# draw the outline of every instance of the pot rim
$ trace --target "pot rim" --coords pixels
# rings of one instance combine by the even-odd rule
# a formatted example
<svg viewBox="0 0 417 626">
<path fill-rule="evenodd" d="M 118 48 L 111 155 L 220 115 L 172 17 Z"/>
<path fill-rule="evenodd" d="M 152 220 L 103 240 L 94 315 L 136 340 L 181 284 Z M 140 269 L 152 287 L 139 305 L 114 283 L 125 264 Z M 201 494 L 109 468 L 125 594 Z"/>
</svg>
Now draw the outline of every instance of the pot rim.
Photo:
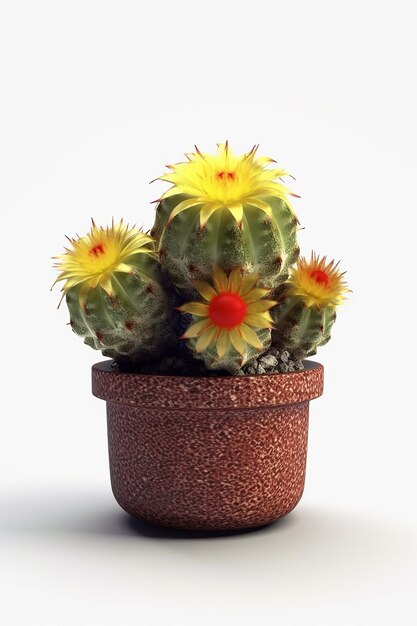
<svg viewBox="0 0 417 626">
<path fill-rule="evenodd" d="M 311 400 L 320 396 L 323 391 L 323 365 L 314 361 L 304 361 L 305 368 L 294 372 L 278 373 L 244 376 L 185 376 L 150 374 L 141 374 L 133 372 L 118 371 L 112 368 L 112 359 L 94 364 L 92 368 L 92 385 L 93 395 L 109 402 L 143 408 L 197 410 L 258 408 L 294 404 Z"/>
</svg>

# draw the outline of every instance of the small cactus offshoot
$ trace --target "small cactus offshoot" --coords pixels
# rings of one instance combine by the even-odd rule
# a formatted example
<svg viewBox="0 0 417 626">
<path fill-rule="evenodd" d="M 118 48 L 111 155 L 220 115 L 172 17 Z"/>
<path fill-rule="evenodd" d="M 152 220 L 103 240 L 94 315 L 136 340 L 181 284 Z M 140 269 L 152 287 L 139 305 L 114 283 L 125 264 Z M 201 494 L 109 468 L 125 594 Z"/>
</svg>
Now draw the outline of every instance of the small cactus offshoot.
<svg viewBox="0 0 417 626">
<path fill-rule="evenodd" d="M 310 261 L 300 257 L 297 239 L 298 221 L 289 197 L 296 196 L 282 180 L 288 173 L 271 158 L 257 156 L 257 145 L 243 155 L 235 155 L 227 142 L 219 145 L 215 154 L 196 151 L 185 155 L 185 161 L 171 165 L 159 179 L 172 185 L 157 201 L 155 222 L 150 234 L 119 222 L 108 227 L 99 227 L 94 223 L 86 236 L 68 240 L 70 244 L 54 265 L 60 272 L 55 282 L 63 282 L 62 291 L 70 313 L 70 323 L 74 332 L 83 337 L 86 344 L 112 358 L 119 364 L 141 371 L 150 371 L 155 363 L 187 363 L 188 374 L 195 367 L 196 374 L 218 370 L 231 374 L 260 373 L 285 356 L 285 368 L 302 367 L 300 359 L 313 354 L 329 340 L 337 309 L 349 290 L 337 265 L 312 253 Z"/>
<path fill-rule="evenodd" d="M 296 359 L 301 359 L 315 354 L 318 347 L 323 345 L 329 341 L 332 326 L 336 318 L 336 307 L 344 301 L 345 295 L 349 290 L 343 278 L 344 274 L 337 269 L 338 265 L 332 261 L 326 264 L 326 257 L 320 258 L 312 252 L 309 263 L 304 257 L 299 259 L 295 268 L 293 268 L 289 280 L 281 287 L 280 302 L 271 313 L 274 321 L 274 328 L 272 332 L 272 345 L 281 350 L 286 350 Z"/>
</svg>

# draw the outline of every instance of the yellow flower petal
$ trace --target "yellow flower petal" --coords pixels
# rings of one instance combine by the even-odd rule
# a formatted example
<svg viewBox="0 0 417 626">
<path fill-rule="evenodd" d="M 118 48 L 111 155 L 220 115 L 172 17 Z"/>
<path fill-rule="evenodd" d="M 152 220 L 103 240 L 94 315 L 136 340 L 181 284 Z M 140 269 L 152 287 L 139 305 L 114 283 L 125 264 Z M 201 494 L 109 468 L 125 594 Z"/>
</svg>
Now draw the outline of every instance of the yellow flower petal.
<svg viewBox="0 0 417 626">
<path fill-rule="evenodd" d="M 114 270 L 114 272 L 131 273 L 132 273 L 132 268 L 130 265 L 123 263 L 118 263 L 120 264 L 116 266 Z"/>
<path fill-rule="evenodd" d="M 196 302 L 188 302 L 178 307 L 178 310 L 192 314 L 198 316 L 202 316 L 207 317 L 208 315 L 209 309 L 207 304 Z"/>
<path fill-rule="evenodd" d="M 174 186 L 165 191 L 160 198 L 161 201 L 168 198 L 173 197 L 173 196 L 182 194 L 183 192 L 180 186 Z"/>
<path fill-rule="evenodd" d="M 206 301 L 210 302 L 211 299 L 217 295 L 216 292 L 212 286 L 208 283 L 206 281 L 194 280 L 193 285 L 195 288 L 199 293 Z"/>
<path fill-rule="evenodd" d="M 217 293 L 228 292 L 228 281 L 226 273 L 218 266 L 214 264 L 213 271 L 213 280 Z"/>
<path fill-rule="evenodd" d="M 242 282 L 240 291 L 240 295 L 245 296 L 256 284 L 259 278 L 259 276 L 255 274 L 244 274 L 242 278 Z"/>
<path fill-rule="evenodd" d="M 263 346 L 261 342 L 253 330 L 251 330 L 248 325 L 247 327 L 245 324 L 241 324 L 240 329 L 240 331 L 244 340 L 250 345 L 258 349 L 262 349 L 264 347 Z"/>
<path fill-rule="evenodd" d="M 275 169 L 277 168 L 273 169 L 267 170 L 268 173 L 271 178 L 281 178 L 288 174 L 289 173 L 282 169 Z"/>
<path fill-rule="evenodd" d="M 237 266 L 230 274 L 228 280 L 228 287 L 229 291 L 233 293 L 240 294 L 240 290 L 242 282 L 242 273 L 241 269 Z"/>
<path fill-rule="evenodd" d="M 78 295 L 80 305 L 83 307 L 85 304 L 86 299 L 88 291 L 89 291 L 90 287 L 87 283 L 83 283 L 81 287 L 79 293 L 79 297 Z"/>
<path fill-rule="evenodd" d="M 258 164 L 263 167 L 264 166 L 275 162 L 274 159 L 273 159 L 269 157 L 258 157 L 257 160 Z"/>
<path fill-rule="evenodd" d="M 271 206 L 267 203 L 263 201 L 258 198 L 246 198 L 244 203 L 253 206 L 262 210 L 263 211 L 270 217 L 272 216 L 272 211 Z"/>
<path fill-rule="evenodd" d="M 259 300 L 269 293 L 271 291 L 268 289 L 261 288 L 251 289 L 248 293 L 245 294 L 244 299 L 247 304 L 249 304 L 252 302 Z"/>
<path fill-rule="evenodd" d="M 235 328 L 230 330 L 230 334 L 229 335 L 231 343 L 236 351 L 243 356 L 245 352 L 245 343 L 242 338 L 237 329 L 236 330 Z"/>
<path fill-rule="evenodd" d="M 201 334 L 197 340 L 195 346 L 196 352 L 200 352 L 206 349 L 212 342 L 216 334 L 217 328 L 213 326 L 206 331 Z"/>
<path fill-rule="evenodd" d="M 211 204 L 206 204 L 201 207 L 200 214 L 200 227 L 203 228 L 206 224 L 210 218 L 213 213 L 219 208 L 222 206 L 218 204 L 209 205 Z"/>
<path fill-rule="evenodd" d="M 258 328 L 269 328 L 273 326 L 272 318 L 271 320 L 269 313 L 260 313 L 262 314 L 255 313 L 245 315 L 245 324 L 249 324 L 251 326 Z"/>
<path fill-rule="evenodd" d="M 251 302 L 247 307 L 247 313 L 262 313 L 274 307 L 277 303 L 276 301 L 272 300 L 257 300 L 259 301 Z"/>
<path fill-rule="evenodd" d="M 185 339 L 193 338 L 198 336 L 212 325 L 210 320 L 204 319 L 190 325 L 181 337 Z"/>
<path fill-rule="evenodd" d="M 99 282 L 104 291 L 106 292 L 109 297 L 113 296 L 113 291 L 112 284 L 111 280 L 109 276 L 108 276 L 101 278 Z"/>
<path fill-rule="evenodd" d="M 181 202 L 174 208 L 170 214 L 168 219 L 168 223 L 171 222 L 174 217 L 183 211 L 190 208 L 198 205 L 202 203 L 199 200 L 195 198 L 190 198 L 192 199 L 186 199 Z"/>
<path fill-rule="evenodd" d="M 226 329 L 222 329 L 217 340 L 216 345 L 217 353 L 219 357 L 219 358 L 223 358 L 230 348 L 230 342 L 229 333 Z"/>
<path fill-rule="evenodd" d="M 161 180 L 166 182 L 175 183 L 176 179 L 176 175 L 173 173 L 167 173 L 157 178 L 156 180 Z"/>
<path fill-rule="evenodd" d="M 228 208 L 230 212 L 235 219 L 238 224 L 242 223 L 243 215 L 243 208 L 242 203 L 231 203 L 233 204 L 229 204 L 227 208 Z"/>
<path fill-rule="evenodd" d="M 265 197 L 271 196 L 281 198 L 286 202 L 289 200 L 285 197 L 287 196 L 281 192 L 282 185 L 277 184 L 273 182 L 264 183 L 262 187 L 256 190 L 259 194 Z"/>
<path fill-rule="evenodd" d="M 102 277 L 100 276 L 102 275 L 95 275 L 90 279 L 88 283 L 89 287 L 95 289 L 100 282 Z M 106 280 L 104 277 L 104 282 L 106 282 Z"/>
</svg>

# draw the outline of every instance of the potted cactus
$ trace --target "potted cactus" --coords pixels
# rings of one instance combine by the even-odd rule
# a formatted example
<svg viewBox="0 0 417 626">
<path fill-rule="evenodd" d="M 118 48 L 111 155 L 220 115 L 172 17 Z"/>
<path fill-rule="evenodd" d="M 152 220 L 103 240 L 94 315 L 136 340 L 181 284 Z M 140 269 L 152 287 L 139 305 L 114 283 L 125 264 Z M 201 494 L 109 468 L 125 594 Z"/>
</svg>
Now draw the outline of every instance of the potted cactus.
<svg viewBox="0 0 417 626">
<path fill-rule="evenodd" d="M 103 228 L 93 223 L 87 236 L 74 238 L 56 263 L 73 330 L 85 343 L 112 359 L 93 365 L 93 394 L 107 402 L 107 413 L 111 482 L 116 501 L 130 514 L 158 524 L 190 529 L 220 530 L 262 526 L 293 510 L 302 495 L 305 479 L 309 402 L 323 393 L 323 368 L 319 363 L 304 360 L 329 340 L 337 309 L 348 289 L 338 266 L 312 253 L 310 260 L 300 257 L 297 241 L 298 221 L 289 198 L 293 195 L 282 181 L 288 173 L 276 167 L 273 159 L 257 156 L 257 147 L 237 157 L 226 143 L 219 145 L 216 154 L 189 153 L 185 161 L 171 166 L 159 179 L 172 185 L 157 201 L 155 222 L 149 234 L 119 222 Z"/>
</svg>

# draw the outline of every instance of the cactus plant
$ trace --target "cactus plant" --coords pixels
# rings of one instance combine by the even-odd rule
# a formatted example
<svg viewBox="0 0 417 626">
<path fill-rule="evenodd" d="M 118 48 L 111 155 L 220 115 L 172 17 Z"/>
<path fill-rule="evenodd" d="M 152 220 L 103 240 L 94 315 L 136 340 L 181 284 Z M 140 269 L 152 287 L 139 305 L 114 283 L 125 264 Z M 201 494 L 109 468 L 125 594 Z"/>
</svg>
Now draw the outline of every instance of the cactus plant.
<svg viewBox="0 0 417 626">
<path fill-rule="evenodd" d="M 272 311 L 274 326 L 272 333 L 272 345 L 280 350 L 285 349 L 296 359 L 302 359 L 315 354 L 318 347 L 323 345 L 329 341 L 332 327 L 336 318 L 336 308 L 344 299 L 344 295 L 348 290 L 342 274 L 334 262 L 326 263 L 326 257 L 321 258 L 312 252 L 309 263 L 304 257 L 299 259 L 296 267 L 292 269 L 289 281 L 281 287 L 277 296 L 279 303 Z"/>
<path fill-rule="evenodd" d="M 70 240 L 71 248 L 57 258 L 56 268 L 62 271 L 55 282 L 65 281 L 62 288 L 70 313 L 70 323 L 74 332 L 83 337 L 86 344 L 121 363 L 138 362 L 151 358 L 157 358 L 172 340 L 172 303 L 166 288 L 152 238 L 137 228 L 130 228 L 121 221 L 106 228 L 96 226 L 93 220 L 90 232 L 84 237 Z"/>
<path fill-rule="evenodd" d="M 120 363 L 149 373 L 154 366 L 163 372 L 186 361 L 185 373 L 217 371 L 233 374 L 265 370 L 269 363 L 278 363 L 277 355 L 285 357 L 286 369 L 302 367 L 300 359 L 315 353 L 317 348 L 328 341 L 336 315 L 335 311 L 348 289 L 336 264 L 313 254 L 309 262 L 299 256 L 297 240 L 297 219 L 289 200 L 291 193 L 281 180 L 287 172 L 270 165 L 276 162 L 267 157 L 257 157 L 257 147 L 240 156 L 235 156 L 227 143 L 219 145 L 215 155 L 197 151 L 186 155 L 186 162 L 173 165 L 160 179 L 173 185 L 159 198 L 154 226 L 150 235 L 121 223 L 105 228 L 94 225 L 85 237 L 70 240 L 71 247 L 57 258 L 56 268 L 61 270 L 56 282 L 64 281 L 62 290 L 70 312 L 70 323 L 75 333 L 83 337 L 85 343 Z"/>
<path fill-rule="evenodd" d="M 158 204 L 152 235 L 157 238 L 162 265 L 169 271 L 172 280 L 179 289 L 192 292 L 192 280 L 210 280 L 213 261 L 228 272 L 238 266 L 248 273 L 258 274 L 266 288 L 276 287 L 287 279 L 289 267 L 297 260 L 299 252 L 297 241 L 297 219 L 287 197 L 292 194 L 283 183 L 276 181 L 287 174 L 285 170 L 266 167 L 275 161 L 267 157 L 256 157 L 257 145 L 247 154 L 235 156 L 227 143 L 219 145 L 216 155 L 201 153 L 196 147 L 196 152 L 186 155 L 188 161 L 169 166 L 171 171 L 159 179 L 173 184 L 162 196 Z"/>
</svg>

